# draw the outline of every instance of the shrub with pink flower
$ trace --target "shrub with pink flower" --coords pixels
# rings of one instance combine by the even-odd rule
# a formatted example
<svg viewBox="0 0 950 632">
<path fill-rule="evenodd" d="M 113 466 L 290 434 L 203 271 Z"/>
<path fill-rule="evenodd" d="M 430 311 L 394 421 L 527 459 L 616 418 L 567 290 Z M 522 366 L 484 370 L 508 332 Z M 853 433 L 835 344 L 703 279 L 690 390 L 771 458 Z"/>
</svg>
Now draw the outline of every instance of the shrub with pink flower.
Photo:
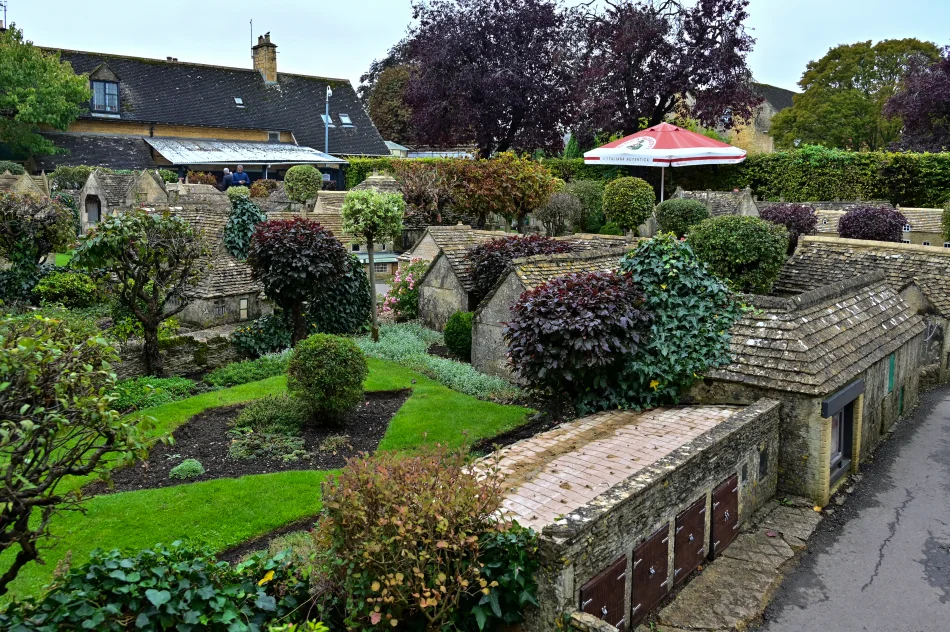
<svg viewBox="0 0 950 632">
<path fill-rule="evenodd" d="M 397 322 L 412 320 L 418 317 L 419 293 L 418 286 L 429 267 L 429 262 L 417 258 L 411 260 L 407 267 L 399 269 L 394 275 L 390 290 L 386 295 L 380 308 L 382 314 L 393 317 Z"/>
</svg>

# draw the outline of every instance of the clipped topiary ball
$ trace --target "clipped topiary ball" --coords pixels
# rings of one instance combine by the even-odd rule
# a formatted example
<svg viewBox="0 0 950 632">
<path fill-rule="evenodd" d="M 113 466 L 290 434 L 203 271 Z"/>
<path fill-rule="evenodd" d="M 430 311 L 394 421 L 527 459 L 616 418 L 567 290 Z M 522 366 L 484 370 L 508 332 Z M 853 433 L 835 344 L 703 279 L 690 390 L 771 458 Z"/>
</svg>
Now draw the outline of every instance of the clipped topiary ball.
<svg viewBox="0 0 950 632">
<path fill-rule="evenodd" d="M 454 313 L 448 320 L 444 332 L 444 338 L 446 346 L 452 353 L 466 361 L 471 361 L 472 335 L 472 330 L 473 312 L 459 312 Z"/>
<path fill-rule="evenodd" d="M 884 207 L 857 207 L 850 210 L 841 217 L 838 224 L 838 233 L 841 238 L 890 242 L 901 242 L 903 235 L 903 228 L 908 223 L 906 217 L 897 210 Z"/>
<path fill-rule="evenodd" d="M 295 202 L 304 203 L 311 199 L 315 198 L 317 194 L 322 188 L 322 175 L 320 171 L 311 165 L 300 165 L 289 168 L 284 178 L 285 191 L 290 199 Z"/>
<path fill-rule="evenodd" d="M 784 226 L 771 223 L 756 217 L 736 216 L 720 216 L 703 221 L 689 232 L 688 242 L 698 258 L 707 264 L 711 272 L 729 285 L 734 291 L 759 294 L 767 294 L 771 289 L 785 261 L 788 242 L 788 233 Z"/>
<path fill-rule="evenodd" d="M 784 226 L 789 234 L 789 244 L 787 254 L 791 255 L 797 246 L 800 236 L 814 233 L 818 223 L 818 217 L 814 208 L 810 205 L 804 204 L 784 203 L 771 206 L 759 212 L 761 219 Z"/>
<path fill-rule="evenodd" d="M 324 334 L 315 334 L 297 344 L 292 353 L 288 368 L 288 391 L 295 397 L 306 402 L 316 414 L 332 419 L 338 419 L 361 403 L 364 395 L 363 383 L 368 373 L 367 363 L 361 350 L 350 339 Z"/>
<path fill-rule="evenodd" d="M 674 198 L 660 203 L 655 210 L 655 214 L 659 230 L 664 233 L 674 233 L 677 238 L 681 238 L 688 232 L 690 228 L 709 218 L 709 212 L 706 206 L 697 200 Z"/>
<path fill-rule="evenodd" d="M 184 480 L 196 478 L 206 473 L 205 469 L 200 462 L 195 459 L 186 459 L 169 471 L 169 479 L 175 479 Z"/>
<path fill-rule="evenodd" d="M 604 190 L 602 205 L 604 213 L 610 221 L 625 230 L 634 230 L 649 218 L 653 212 L 656 201 L 655 193 L 651 185 L 642 179 L 633 177 L 623 177 L 608 182 Z"/>
</svg>

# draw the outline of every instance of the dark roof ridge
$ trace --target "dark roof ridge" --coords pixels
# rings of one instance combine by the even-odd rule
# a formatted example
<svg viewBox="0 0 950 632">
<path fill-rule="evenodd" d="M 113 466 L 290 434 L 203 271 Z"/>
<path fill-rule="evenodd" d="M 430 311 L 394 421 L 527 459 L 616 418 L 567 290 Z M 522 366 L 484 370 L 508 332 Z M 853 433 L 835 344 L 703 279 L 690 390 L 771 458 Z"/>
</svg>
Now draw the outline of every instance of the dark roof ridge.
<svg viewBox="0 0 950 632">
<path fill-rule="evenodd" d="M 799 248 L 805 243 L 822 243 L 870 249 L 871 248 L 884 248 L 935 255 L 941 254 L 945 256 L 950 256 L 950 248 L 944 248 L 940 246 L 925 246 L 917 244 L 909 244 L 894 242 L 854 239 L 820 235 L 809 235 L 800 237 Z"/>
<path fill-rule="evenodd" d="M 141 61 L 155 63 L 193 66 L 245 72 L 258 72 L 253 68 L 245 68 L 179 60 L 171 61 L 164 59 L 101 52 L 41 46 L 40 50 L 64 53 L 71 53 Z M 297 73 L 291 73 L 278 71 L 278 76 L 282 75 L 315 79 L 350 82 L 349 79 Z"/>
<path fill-rule="evenodd" d="M 591 250 L 551 254 L 541 254 L 518 258 L 513 260 L 510 267 L 543 261 L 552 261 L 585 260 L 608 257 L 618 255 L 623 256 L 629 249 L 625 246 L 621 247 L 610 247 L 599 250 L 595 249 Z"/>
<path fill-rule="evenodd" d="M 834 283 L 785 299 L 791 307 L 790 311 L 796 311 L 814 306 L 836 296 L 840 296 L 885 280 L 886 276 L 883 270 L 879 269 L 874 271 L 842 281 Z"/>
</svg>

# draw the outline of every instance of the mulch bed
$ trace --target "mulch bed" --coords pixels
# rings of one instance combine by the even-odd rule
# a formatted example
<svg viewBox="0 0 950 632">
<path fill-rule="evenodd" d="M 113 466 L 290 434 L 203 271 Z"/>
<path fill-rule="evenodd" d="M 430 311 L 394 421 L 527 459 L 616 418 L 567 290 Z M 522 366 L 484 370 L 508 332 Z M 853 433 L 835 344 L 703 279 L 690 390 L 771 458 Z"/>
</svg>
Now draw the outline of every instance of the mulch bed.
<svg viewBox="0 0 950 632">
<path fill-rule="evenodd" d="M 455 354 L 446 346 L 441 344 L 432 344 L 427 348 L 427 353 L 434 356 L 466 363 L 469 363 Z"/>
<path fill-rule="evenodd" d="M 87 486 L 83 492 L 90 495 L 158 488 L 221 478 L 234 478 L 249 475 L 298 470 L 328 470 L 342 467 L 348 458 L 366 452 L 374 452 L 385 433 L 392 418 L 411 394 L 410 390 L 366 393 L 365 402 L 340 424 L 328 426 L 306 427 L 301 434 L 311 458 L 287 463 L 271 459 L 231 459 L 228 454 L 231 439 L 226 432 L 245 404 L 210 409 L 196 415 L 173 433 L 174 444 L 157 443 L 151 450 L 147 459 L 112 473 L 113 488 L 109 489 L 104 483 L 98 482 Z M 172 468 L 188 458 L 197 459 L 207 471 L 202 476 L 185 480 L 169 479 L 168 474 Z M 328 436 L 347 434 L 351 445 L 332 453 L 319 451 L 318 447 Z"/>
</svg>

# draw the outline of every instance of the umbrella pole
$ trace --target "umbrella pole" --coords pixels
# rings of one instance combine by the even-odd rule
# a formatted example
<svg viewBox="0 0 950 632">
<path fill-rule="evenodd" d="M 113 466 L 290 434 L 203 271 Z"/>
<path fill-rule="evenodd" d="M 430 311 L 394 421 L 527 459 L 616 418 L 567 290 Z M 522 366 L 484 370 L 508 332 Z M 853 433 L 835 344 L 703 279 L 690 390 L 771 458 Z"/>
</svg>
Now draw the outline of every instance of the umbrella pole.
<svg viewBox="0 0 950 632">
<path fill-rule="evenodd" d="M 664 194 L 665 196 L 665 166 L 661 166 L 661 195 L 660 202 L 662 203 L 665 199 Z"/>
</svg>

